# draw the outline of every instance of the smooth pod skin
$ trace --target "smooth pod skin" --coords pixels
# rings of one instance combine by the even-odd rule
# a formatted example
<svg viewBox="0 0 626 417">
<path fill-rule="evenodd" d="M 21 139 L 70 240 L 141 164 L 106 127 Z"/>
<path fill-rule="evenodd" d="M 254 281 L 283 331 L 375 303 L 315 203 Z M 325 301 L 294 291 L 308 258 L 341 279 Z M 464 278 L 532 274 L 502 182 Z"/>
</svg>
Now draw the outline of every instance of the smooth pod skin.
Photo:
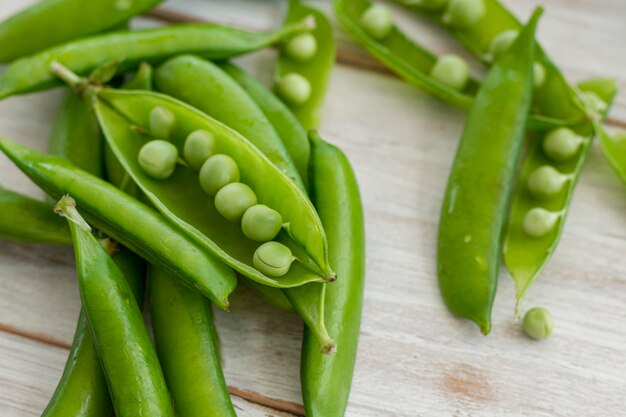
<svg viewBox="0 0 626 417">
<path fill-rule="evenodd" d="M 210 299 L 220 308 L 228 308 L 228 297 L 236 285 L 236 279 L 232 271 L 187 236 L 156 211 L 109 184 L 81 170 L 63 158 L 40 153 L 5 138 L 0 138 L 0 149 L 28 176 L 54 199 L 69 193 L 80 205 L 82 214 L 90 220 L 95 227 L 153 264 L 167 271 L 186 285 L 199 291 Z"/>
<path fill-rule="evenodd" d="M 328 262 L 326 238 L 319 218 L 308 198 L 291 180 L 282 173 L 256 148 L 236 132 L 195 109 L 170 97 L 154 93 L 103 89 L 98 92 L 96 111 L 108 142 L 126 169 L 154 205 L 174 224 L 232 268 L 251 279 L 276 287 L 290 287 L 312 282 L 332 281 L 335 277 Z M 210 131 L 217 139 L 219 152 L 232 157 L 238 164 L 241 174 L 240 182 L 249 186 L 257 196 L 259 203 L 264 204 L 278 211 L 288 225 L 278 238 L 280 242 L 288 245 L 298 259 L 290 269 L 290 273 L 277 280 L 264 275 L 253 267 L 252 262 L 257 244 L 244 237 L 239 224 L 228 222 L 215 211 L 213 198 L 205 193 L 199 184 L 195 173 L 186 169 L 178 169 L 168 181 L 155 181 L 145 174 L 135 161 L 139 149 L 146 140 L 144 136 L 130 129 L 128 123 L 145 127 L 149 110 L 158 105 L 166 106 L 175 114 L 180 131 L 178 135 L 172 138 L 172 143 L 181 150 L 185 139 L 190 132 L 200 129 Z"/>
<path fill-rule="evenodd" d="M 365 235 L 362 204 L 355 175 L 346 156 L 337 148 L 321 140 L 316 134 L 312 134 L 313 148 L 311 164 L 312 196 L 328 234 L 330 255 L 339 277 L 335 283 L 317 286 L 319 291 L 325 291 L 325 305 L 324 314 L 330 336 L 337 342 L 338 348 L 334 355 L 324 355 L 319 352 L 319 345 L 311 329 L 306 327 L 304 333 L 301 362 L 301 379 L 304 404 L 306 415 L 312 417 L 340 417 L 344 415 L 350 391 L 359 338 L 365 274 Z"/>
<path fill-rule="evenodd" d="M 66 222 L 61 219 L 53 213 L 51 204 L 46 203 L 0 187 L 0 233 L 0 238 L 14 241 L 30 243 L 38 243 L 66 245 L 71 244 L 71 238 Z"/>
<path fill-rule="evenodd" d="M 157 90 L 186 102 L 233 129 L 249 140 L 262 152 L 284 173 L 302 187 L 303 182 L 295 168 L 292 160 L 287 150 L 273 126 L 256 103 L 231 77 L 215 64 L 196 56 L 185 55 L 171 59 L 160 66 L 157 70 L 155 76 L 155 83 Z"/>
<path fill-rule="evenodd" d="M 316 23 L 315 27 L 310 33 L 315 39 L 317 47 L 314 55 L 309 59 L 305 61 L 295 58 L 284 48 L 280 49 L 276 68 L 275 79 L 277 83 L 288 74 L 295 73 L 306 79 L 310 88 L 307 99 L 296 102 L 287 101 L 286 105 L 290 108 L 305 130 L 318 128 L 321 120 L 323 103 L 336 55 L 334 34 L 332 26 L 324 13 L 298 0 L 290 0 L 287 14 L 284 23 L 285 28 L 308 16 L 313 16 Z"/>
<path fill-rule="evenodd" d="M 41 417 L 110 417 L 113 411 L 109 391 L 98 353 L 85 314 L 81 310 L 71 350 L 63 374 L 50 402 L 44 411 Z M 126 249 L 122 248 L 117 252 L 111 255 L 115 263 L 119 267 L 130 286 L 139 306 L 143 303 L 145 264 L 135 255 Z"/>
<path fill-rule="evenodd" d="M 151 267 L 149 275 L 149 291 L 156 348 L 166 381 L 170 390 L 178 417 L 236 417 L 227 389 L 220 361 L 218 340 L 210 304 L 203 296 L 182 286 L 161 271 Z"/>
<path fill-rule="evenodd" d="M 538 9 L 511 48 L 496 62 L 487 75 L 477 95 L 467 120 L 450 174 L 440 217 L 437 256 L 439 285 L 445 303 L 454 314 L 475 321 L 484 335 L 491 331 L 491 311 L 497 285 L 504 222 L 507 215 L 519 158 L 524 140 L 527 115 L 532 97 L 532 65 L 534 61 L 534 36 L 538 19 L 542 11 Z"/>
<path fill-rule="evenodd" d="M 102 177 L 104 169 L 103 144 L 103 138 L 95 115 L 88 105 L 72 91 L 68 89 L 65 93 L 60 106 L 55 116 L 48 147 L 50 153 L 56 155 L 65 157 L 75 162 L 78 167 L 98 177 Z"/>
<path fill-rule="evenodd" d="M 133 17 L 139 15 L 160 3 L 163 0 L 142 0 L 120 1 L 92 0 L 86 2 L 82 0 L 46 0 L 35 4 L 21 11 L 0 23 L 0 62 L 8 62 L 40 51 L 53 46 L 82 37 L 113 29 L 125 23 Z"/>
<path fill-rule="evenodd" d="M 224 63 L 219 66 L 232 77 L 247 93 L 256 103 L 263 112 L 274 128 L 280 137 L 305 185 L 305 187 L 308 183 L 308 167 L 310 151 L 310 144 L 305 130 L 294 115 L 284 103 L 262 84 L 251 76 L 239 68 L 229 63 Z"/>
<path fill-rule="evenodd" d="M 14 62 L 0 76 L 0 98 L 42 90 L 58 85 L 58 81 L 50 70 L 52 62 L 57 61 L 80 75 L 84 75 L 104 64 L 116 61 L 122 62 L 117 71 L 122 72 L 135 67 L 140 62 L 158 63 L 170 57 L 184 53 L 194 53 L 210 59 L 226 59 L 264 48 L 296 34 L 310 30 L 310 21 L 306 19 L 273 31 L 261 33 L 243 31 L 230 27 L 208 24 L 174 25 L 160 28 L 105 34 L 77 40 L 57 47 L 52 48 Z"/>
<path fill-rule="evenodd" d="M 123 273 L 91 233 L 91 229 L 76 210 L 75 201 L 66 195 L 57 205 L 55 210 L 68 219 L 74 245 L 80 294 L 84 311 L 88 321 L 107 381 L 116 415 L 122 417 L 150 416 L 155 417 L 174 417 L 175 413 L 157 356 L 143 321 L 143 317 L 130 286 Z"/>
</svg>

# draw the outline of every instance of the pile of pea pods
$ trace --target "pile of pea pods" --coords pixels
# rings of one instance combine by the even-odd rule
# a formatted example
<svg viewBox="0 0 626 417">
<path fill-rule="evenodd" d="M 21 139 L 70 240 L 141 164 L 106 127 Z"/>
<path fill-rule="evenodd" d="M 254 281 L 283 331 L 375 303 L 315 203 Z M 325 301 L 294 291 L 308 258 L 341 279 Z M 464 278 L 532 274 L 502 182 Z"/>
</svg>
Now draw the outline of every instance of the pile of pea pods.
<svg viewBox="0 0 626 417">
<path fill-rule="evenodd" d="M 303 399 L 308 416 L 343 416 L 348 401 L 359 333 L 364 281 L 365 240 L 362 208 L 355 176 L 346 155 L 317 134 L 326 87 L 336 57 L 332 27 L 325 14 L 296 0 L 290 0 L 284 23 L 279 29 L 258 33 L 215 24 L 183 24 L 136 30 L 127 29 L 128 20 L 155 7 L 160 0 L 114 1 L 44 0 L 0 23 L 0 62 L 8 64 L 0 74 L 0 99 L 61 86 L 66 89 L 52 126 L 48 153 L 39 152 L 0 136 L 0 149 L 51 198 L 41 202 L 0 187 L 0 237 L 22 242 L 73 245 L 82 307 L 70 355 L 59 385 L 42 416 L 180 416 L 236 416 L 222 371 L 211 304 L 229 310 L 229 297 L 241 282 L 274 306 L 300 316 L 304 323 L 301 375 Z M 278 47 L 275 82 L 272 90 L 232 63 L 229 59 L 273 46 Z M 153 341 L 142 316 L 144 298 L 151 317 Z"/>
<path fill-rule="evenodd" d="M 617 92 L 616 81 L 611 79 L 590 79 L 571 86 L 533 37 L 542 8 L 537 9 L 525 27 L 499 0 L 394 0 L 406 9 L 438 24 L 488 68 L 487 76 L 481 81 L 471 78 L 467 61 L 456 55 L 438 56 L 406 35 L 394 22 L 389 7 L 366 0 L 334 0 L 336 15 L 343 28 L 378 60 L 406 81 L 469 113 L 449 178 L 441 211 L 438 240 L 437 263 L 440 288 L 445 303 L 454 314 L 474 321 L 485 335 L 491 331 L 491 312 L 496 292 L 501 256 L 515 283 L 517 301 L 515 307 L 516 317 L 520 314 L 521 304 L 528 289 L 556 249 L 565 221 L 573 193 L 594 136 L 599 136 L 603 151 L 616 172 L 626 181 L 626 144 L 623 133 L 610 135 L 602 125 Z M 544 339 L 552 333 L 553 319 L 548 309 L 537 307 L 527 310 L 522 327 L 531 338 Z"/>
</svg>

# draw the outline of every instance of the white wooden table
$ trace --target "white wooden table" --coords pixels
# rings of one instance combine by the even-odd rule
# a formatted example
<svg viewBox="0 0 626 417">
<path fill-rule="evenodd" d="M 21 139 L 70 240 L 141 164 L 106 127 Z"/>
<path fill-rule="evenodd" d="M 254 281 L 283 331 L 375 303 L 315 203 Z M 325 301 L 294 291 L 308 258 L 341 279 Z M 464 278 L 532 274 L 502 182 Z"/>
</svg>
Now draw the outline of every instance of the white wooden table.
<svg viewBox="0 0 626 417">
<path fill-rule="evenodd" d="M 426 416 L 619 416 L 626 415 L 626 189 L 594 146 L 578 187 L 559 250 L 530 291 L 525 306 L 541 305 L 552 309 L 557 324 L 552 339 L 539 343 L 526 339 L 513 319 L 514 294 L 512 282 L 503 269 L 493 315 L 494 327 L 490 336 L 483 338 L 473 324 L 451 316 L 440 301 L 435 272 L 436 228 L 444 187 L 465 115 L 390 75 L 338 30 L 340 60 L 331 81 L 321 133 L 344 149 L 354 164 L 361 186 L 367 221 L 367 279 L 361 340 L 348 415 L 373 417 Z M 4 417 L 40 416 L 60 377 L 71 342 L 79 304 L 71 249 L 0 242 L 0 415 Z M 239 416 L 303 416 L 299 385 L 299 349 L 302 325 L 297 318 L 274 310 L 243 288 L 232 297 L 232 313 L 217 312 L 226 376 Z M 626 3 L 622 0 L 543 0 L 547 10 L 538 33 L 543 45 L 572 81 L 594 76 L 616 77 L 626 89 Z M 0 101 L 0 133 L 37 149 L 45 149 L 52 116 L 59 101 L 59 91 L 54 91 Z M 264 30 L 279 24 L 284 3 L 266 0 L 173 0 L 163 6 L 211 20 Z M 406 14 L 397 15 L 398 23 L 440 53 L 461 51 L 459 47 L 431 25 Z M 0 185 L 36 196 L 43 194 L 4 157 L 0 156 Z M 263 79 L 269 80 L 274 52 L 269 50 L 239 61 Z M 619 95 L 609 122 L 614 127 L 626 127 L 626 92 Z M 525 20 L 537 0 L 505 0 Z M 34 1 L 2 0 L 0 19 Z M 328 2 L 319 5 L 330 11 Z"/>
</svg>

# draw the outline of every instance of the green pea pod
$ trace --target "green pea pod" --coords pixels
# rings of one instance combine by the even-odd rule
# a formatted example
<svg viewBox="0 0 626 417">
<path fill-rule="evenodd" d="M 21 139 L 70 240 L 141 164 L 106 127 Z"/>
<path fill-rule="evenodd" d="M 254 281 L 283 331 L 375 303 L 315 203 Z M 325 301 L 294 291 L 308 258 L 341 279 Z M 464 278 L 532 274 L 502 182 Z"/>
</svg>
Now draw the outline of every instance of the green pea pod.
<svg viewBox="0 0 626 417">
<path fill-rule="evenodd" d="M 35 243 L 58 244 L 64 245 L 71 244 L 71 237 L 66 223 L 52 212 L 51 205 L 0 187 L 0 233 L 0 238 L 22 242 Z"/>
<path fill-rule="evenodd" d="M 324 285 L 326 307 L 324 313 L 330 335 L 338 342 L 339 348 L 334 356 L 320 355 L 312 330 L 305 327 L 302 351 L 301 370 L 302 390 L 306 415 L 312 417 L 340 417 L 344 415 L 349 395 L 359 339 L 365 272 L 365 236 L 362 205 L 355 176 L 347 157 L 338 149 L 322 140 L 313 132 L 311 136 L 313 142 L 311 166 L 312 176 L 312 191 L 316 206 L 328 234 L 331 261 L 336 265 L 339 280 L 331 285 Z"/>
<path fill-rule="evenodd" d="M 236 416 L 229 396 L 221 367 L 217 342 L 217 337 L 210 305 L 204 297 L 180 285 L 156 268 L 151 268 L 149 290 L 156 348 L 162 365 L 164 374 L 175 404 L 178 417 L 196 417 L 214 416 L 218 417 Z"/>
<path fill-rule="evenodd" d="M 438 245 L 438 272 L 440 288 L 445 302 L 453 313 L 476 322 L 484 334 L 488 334 L 491 328 L 491 310 L 496 291 L 504 224 L 515 179 L 518 162 L 524 139 L 524 132 L 533 91 L 534 34 L 542 9 L 537 9 L 529 22 L 510 49 L 496 62 L 487 75 L 470 111 L 449 178 L 440 218 Z"/>
<path fill-rule="evenodd" d="M 84 75 L 104 64 L 118 60 L 123 61 L 117 72 L 123 72 L 134 67 L 141 61 L 155 63 L 182 53 L 194 53 L 212 59 L 224 59 L 248 53 L 274 44 L 285 38 L 310 29 L 310 20 L 306 19 L 274 31 L 260 33 L 248 32 L 230 27 L 208 24 L 175 25 L 160 28 L 104 34 L 77 40 L 36 54 L 19 60 L 10 65 L 0 77 L 0 98 L 42 90 L 58 85 L 58 81 L 50 70 L 51 62 L 58 61 L 80 75 Z"/>
<path fill-rule="evenodd" d="M 159 66 L 155 74 L 155 84 L 157 91 L 167 94 L 193 106 L 215 119 L 231 128 L 253 143 L 257 148 L 267 156 L 270 161 L 304 190 L 304 184 L 297 171 L 291 158 L 276 131 L 264 114 L 254 101 L 244 90 L 221 69 L 211 62 L 195 56 L 184 55 L 172 59 Z"/>
<path fill-rule="evenodd" d="M 157 212 L 108 183 L 81 170 L 63 158 L 40 153 L 5 138 L 0 138 L 0 149 L 28 176 L 52 197 L 59 197 L 66 194 L 71 194 L 81 206 L 82 213 L 101 231 L 130 249 L 153 264 L 166 271 L 186 285 L 199 291 L 209 298 L 220 308 L 228 308 L 228 296 L 236 287 L 236 279 L 229 269 L 189 238 Z"/>
<path fill-rule="evenodd" d="M 623 132 L 613 135 L 609 134 L 600 123 L 596 123 L 595 130 L 598 134 L 604 155 L 620 178 L 626 183 L 626 137 Z"/>
<path fill-rule="evenodd" d="M 129 284 L 122 272 L 92 234 L 89 226 L 76 210 L 75 202 L 71 197 L 67 196 L 62 198 L 55 208 L 58 213 L 67 218 L 74 244 L 80 293 L 83 306 L 103 368 L 107 381 L 116 415 L 120 417 L 153 416 L 175 416 L 172 404 L 157 356 L 143 321 L 143 317 Z"/>
<path fill-rule="evenodd" d="M 219 66 L 226 72 L 242 87 L 261 109 L 280 137 L 285 147 L 289 153 L 305 185 L 308 184 L 308 169 L 310 150 L 309 142 L 306 131 L 292 112 L 288 109 L 284 103 L 262 84 L 244 71 L 234 65 L 227 63 L 223 63 Z"/>
<path fill-rule="evenodd" d="M 289 8 L 284 23 L 286 27 L 295 23 L 308 16 L 314 16 L 316 23 L 315 29 L 310 32 L 315 40 L 316 47 L 313 56 L 305 60 L 295 59 L 285 50 L 288 43 L 284 42 L 278 59 L 276 71 L 276 81 L 281 80 L 285 75 L 294 73 L 302 76 L 309 82 L 311 90 L 310 96 L 306 102 L 301 104 L 291 104 L 290 108 L 306 130 L 318 128 L 321 120 L 322 106 L 331 72 L 334 65 L 336 53 L 333 29 L 325 14 L 315 8 L 305 5 L 299 0 L 289 0 Z"/>
<path fill-rule="evenodd" d="M 322 282 L 334 279 L 334 273 L 330 270 L 325 234 L 317 213 L 304 193 L 249 142 L 234 131 L 186 104 L 164 95 L 147 92 L 100 89 L 97 94 L 95 109 L 108 142 L 126 170 L 158 210 L 171 220 L 178 227 L 242 275 L 264 284 L 276 287 L 293 287 L 309 282 Z M 238 223 L 228 221 L 216 211 L 213 199 L 199 185 L 196 174 L 185 167 L 176 170 L 168 180 L 157 180 L 149 176 L 139 165 L 137 156 L 142 145 L 148 141 L 147 137 L 138 132 L 136 126 L 146 131 L 151 110 L 157 107 L 166 108 L 174 115 L 178 129 L 171 139 L 181 154 L 185 139 L 192 131 L 205 130 L 212 133 L 218 140 L 218 152 L 230 156 L 237 162 L 241 175 L 241 182 L 250 186 L 260 202 L 278 211 L 288 226 L 279 235 L 278 239 L 290 247 L 298 261 L 293 263 L 288 273 L 277 279 L 264 275 L 251 264 L 258 244 L 244 236 Z"/>
<path fill-rule="evenodd" d="M 575 155 L 568 160 L 557 162 L 548 157 L 543 148 L 545 135 L 540 132 L 531 132 L 528 136 L 528 151 L 519 178 L 519 184 L 514 195 L 504 245 L 504 261 L 515 282 L 517 302 L 516 313 L 528 289 L 545 264 L 548 262 L 555 250 L 560 238 L 568 208 L 594 136 L 598 131 L 590 123 L 583 123 L 576 126 L 572 126 L 572 130 L 580 137 L 584 139 Z M 528 187 L 530 177 L 539 167 L 547 166 L 555 168 L 564 180 L 562 187 L 557 193 L 549 198 L 536 198 Z M 543 236 L 535 237 L 528 235 L 523 226 L 525 216 L 534 208 L 541 208 L 557 216 L 555 224 Z M 579 84 L 578 88 L 583 92 L 593 92 L 607 104 L 607 110 L 617 91 L 616 83 L 612 80 L 593 80 Z M 607 144 L 600 135 L 602 145 Z"/>
<path fill-rule="evenodd" d="M 296 313 L 290 301 L 284 294 L 284 290 L 264 285 L 252 280 L 246 279 L 242 279 L 242 281 L 246 286 L 250 288 L 258 295 L 265 300 L 271 305 L 281 310 Z M 309 286 L 314 284 L 305 284 Z"/>
<path fill-rule="evenodd" d="M 161 2 L 163 0 L 144 0 L 125 2 L 114 2 L 102 0 L 93 0 L 86 2 L 79 0 L 49 0 L 36 3 L 0 23 L 0 44 L 4 46 L 0 50 L 0 62 L 8 62 L 13 60 L 71 40 L 116 28 L 123 24 L 131 18 L 144 12 Z"/>
<path fill-rule="evenodd" d="M 44 411 L 41 417 L 107 417 L 111 416 L 113 409 L 106 380 L 87 320 L 85 313 L 81 311 L 76 329 L 71 351 L 62 376 L 50 402 Z M 113 253 L 112 258 L 126 278 L 139 305 L 143 303 L 144 282 L 145 272 L 144 263 L 128 250 L 122 248 L 119 252 Z"/>
<path fill-rule="evenodd" d="M 98 177 L 103 177 L 103 146 L 102 135 L 95 115 L 88 105 L 73 92 L 68 89 L 63 98 L 61 106 L 57 112 L 55 118 L 49 143 L 49 153 L 65 157 L 76 164 L 80 168 Z"/>
</svg>

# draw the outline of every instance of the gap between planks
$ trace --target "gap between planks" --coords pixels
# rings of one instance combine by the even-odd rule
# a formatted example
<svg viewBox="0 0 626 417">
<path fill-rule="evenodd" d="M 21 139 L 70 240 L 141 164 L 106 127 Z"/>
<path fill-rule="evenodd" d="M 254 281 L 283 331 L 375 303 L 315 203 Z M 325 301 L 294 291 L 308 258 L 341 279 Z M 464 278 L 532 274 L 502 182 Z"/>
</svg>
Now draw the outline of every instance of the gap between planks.
<svg viewBox="0 0 626 417">
<path fill-rule="evenodd" d="M 288 413 L 298 417 L 304 417 L 305 413 L 302 405 L 291 402 L 268 397 L 256 392 L 242 389 L 228 385 L 228 390 L 231 395 L 238 397 L 250 403 L 274 410 L 278 412 Z M 6 324 L 0 323 L 0 333 L 5 333 L 29 340 L 39 342 L 46 345 L 67 350 L 71 350 L 71 345 L 67 343 L 44 334 L 33 332 L 28 332 Z"/>
<path fill-rule="evenodd" d="M 378 61 L 368 55 L 353 51 L 346 50 L 339 47 L 337 53 L 337 60 L 338 64 L 357 69 L 376 73 L 397 78 L 397 75 L 391 71 Z M 216 23 L 215 21 L 211 21 L 167 8 L 159 7 L 149 11 L 145 16 L 170 23 Z M 607 117 L 604 122 L 606 125 L 619 128 L 626 128 L 626 121 L 610 117 Z"/>
</svg>

